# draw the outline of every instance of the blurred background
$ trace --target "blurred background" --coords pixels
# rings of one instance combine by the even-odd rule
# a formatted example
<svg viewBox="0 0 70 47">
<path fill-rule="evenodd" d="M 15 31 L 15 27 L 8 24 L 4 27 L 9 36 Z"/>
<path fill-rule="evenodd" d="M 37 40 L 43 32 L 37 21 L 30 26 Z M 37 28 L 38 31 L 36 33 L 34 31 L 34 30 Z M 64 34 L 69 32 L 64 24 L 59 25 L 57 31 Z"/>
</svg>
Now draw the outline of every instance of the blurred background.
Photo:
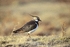
<svg viewBox="0 0 70 47">
<path fill-rule="evenodd" d="M 14 30 L 15 30 L 21 27 L 26 23 L 31 20 L 32 20 L 32 17 L 28 15 L 28 13 L 34 15 L 39 16 L 42 21 L 41 23 L 40 21 L 40 25 L 38 29 L 33 33 L 30 35 L 38 35 L 43 36 L 43 35 L 47 36 L 52 35 L 61 35 L 63 30 L 62 28 L 63 27 L 65 32 L 67 33 L 64 35 L 68 35 L 69 37 L 70 31 L 70 0 L 0 0 L 0 36 L 4 36 L 7 35 L 7 36 L 11 34 L 14 28 Z"/>
</svg>

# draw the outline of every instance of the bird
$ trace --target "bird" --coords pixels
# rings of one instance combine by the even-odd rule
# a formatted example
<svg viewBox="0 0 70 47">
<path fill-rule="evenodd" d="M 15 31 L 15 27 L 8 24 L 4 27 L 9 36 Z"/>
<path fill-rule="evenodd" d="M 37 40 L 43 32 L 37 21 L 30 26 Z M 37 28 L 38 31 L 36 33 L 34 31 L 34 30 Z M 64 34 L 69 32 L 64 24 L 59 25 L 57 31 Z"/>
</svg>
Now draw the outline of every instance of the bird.
<svg viewBox="0 0 70 47">
<path fill-rule="evenodd" d="M 39 21 L 41 21 L 41 20 L 38 16 L 34 16 L 30 14 L 29 15 L 34 18 L 28 22 L 20 28 L 16 30 L 13 31 L 13 33 L 19 33 L 20 31 L 27 32 L 30 38 L 30 34 L 37 30 L 37 29 L 39 25 Z"/>
</svg>

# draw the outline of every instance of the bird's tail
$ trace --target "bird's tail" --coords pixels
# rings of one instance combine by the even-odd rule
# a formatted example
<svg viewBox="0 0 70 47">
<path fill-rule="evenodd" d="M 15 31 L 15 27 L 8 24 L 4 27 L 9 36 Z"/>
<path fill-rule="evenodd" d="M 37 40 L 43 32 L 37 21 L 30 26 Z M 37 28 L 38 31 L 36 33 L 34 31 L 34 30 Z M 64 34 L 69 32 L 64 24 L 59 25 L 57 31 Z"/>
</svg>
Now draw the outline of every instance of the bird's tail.
<svg viewBox="0 0 70 47">
<path fill-rule="evenodd" d="M 14 31 L 13 32 L 13 33 L 17 33 L 21 31 L 23 29 L 19 28 L 21 29 L 18 29 Z"/>
</svg>

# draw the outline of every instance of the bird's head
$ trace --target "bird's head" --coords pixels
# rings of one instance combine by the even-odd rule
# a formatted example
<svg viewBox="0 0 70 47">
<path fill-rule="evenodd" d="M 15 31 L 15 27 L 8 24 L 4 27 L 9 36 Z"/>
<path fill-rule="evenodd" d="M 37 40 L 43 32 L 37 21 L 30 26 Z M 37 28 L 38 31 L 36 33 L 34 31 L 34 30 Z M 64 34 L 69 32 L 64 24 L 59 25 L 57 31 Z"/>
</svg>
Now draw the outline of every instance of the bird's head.
<svg viewBox="0 0 70 47">
<path fill-rule="evenodd" d="M 38 16 L 34 16 L 30 14 L 28 15 L 32 16 L 35 21 L 41 21 L 39 17 Z"/>
</svg>

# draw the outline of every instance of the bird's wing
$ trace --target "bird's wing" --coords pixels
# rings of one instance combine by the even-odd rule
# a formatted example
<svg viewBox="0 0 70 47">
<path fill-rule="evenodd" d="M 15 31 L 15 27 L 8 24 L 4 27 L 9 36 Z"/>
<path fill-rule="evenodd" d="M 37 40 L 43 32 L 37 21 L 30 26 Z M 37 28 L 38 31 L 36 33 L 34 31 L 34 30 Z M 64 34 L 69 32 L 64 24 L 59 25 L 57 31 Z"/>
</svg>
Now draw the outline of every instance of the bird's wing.
<svg viewBox="0 0 70 47">
<path fill-rule="evenodd" d="M 37 25 L 36 25 L 35 21 L 31 21 L 29 22 L 22 27 L 22 29 L 26 32 L 27 32 L 35 28 L 36 28 Z"/>
<path fill-rule="evenodd" d="M 17 33 L 21 31 L 27 32 L 35 28 L 36 28 L 37 25 L 36 25 L 35 21 L 31 20 L 33 21 L 30 21 L 20 28 L 14 31 L 13 32 L 13 33 Z"/>
</svg>

